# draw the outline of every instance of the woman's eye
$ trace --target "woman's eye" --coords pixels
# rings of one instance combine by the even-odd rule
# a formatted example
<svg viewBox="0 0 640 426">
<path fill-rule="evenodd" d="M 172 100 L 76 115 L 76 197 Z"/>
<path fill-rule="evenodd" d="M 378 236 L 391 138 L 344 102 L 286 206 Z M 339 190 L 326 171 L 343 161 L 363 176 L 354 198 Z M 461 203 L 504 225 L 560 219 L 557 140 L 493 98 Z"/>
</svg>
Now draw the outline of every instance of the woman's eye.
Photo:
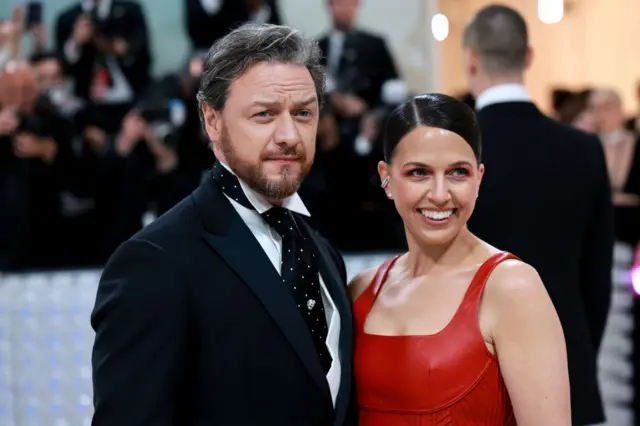
<svg viewBox="0 0 640 426">
<path fill-rule="evenodd" d="M 416 169 L 414 170 L 413 170 L 409 173 L 411 176 L 418 177 L 423 177 L 428 175 L 427 171 L 422 169 Z"/>
<path fill-rule="evenodd" d="M 457 177 L 465 177 L 469 175 L 469 173 L 467 169 L 463 168 L 457 168 L 451 171 L 451 175 Z"/>
</svg>

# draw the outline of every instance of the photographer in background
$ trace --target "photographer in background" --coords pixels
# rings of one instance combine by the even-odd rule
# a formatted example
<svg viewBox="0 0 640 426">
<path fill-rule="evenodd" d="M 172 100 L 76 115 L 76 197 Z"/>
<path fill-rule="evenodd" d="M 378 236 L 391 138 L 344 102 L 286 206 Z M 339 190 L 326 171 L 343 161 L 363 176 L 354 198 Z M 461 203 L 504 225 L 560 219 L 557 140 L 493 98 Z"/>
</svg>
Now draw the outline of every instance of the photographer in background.
<svg viewBox="0 0 640 426">
<path fill-rule="evenodd" d="M 65 78 L 60 60 L 56 54 L 50 52 L 42 51 L 31 56 L 30 62 L 35 74 L 36 81 L 39 91 L 45 95 L 61 115 L 72 122 L 85 104 L 81 99 L 74 95 Z"/>
<path fill-rule="evenodd" d="M 96 205 L 98 221 L 101 225 L 98 257 L 105 261 L 112 252 L 123 242 L 144 226 L 146 213 L 157 216 L 165 212 L 188 194 L 184 180 L 179 171 L 178 145 L 186 114 L 184 102 L 174 94 L 175 86 L 171 80 L 165 79 L 156 84 L 143 94 L 141 100 L 124 118 L 121 129 L 107 145 L 101 156 L 97 179 L 99 191 Z"/>
<path fill-rule="evenodd" d="M 68 142 L 72 137 L 69 123 L 56 114 L 54 107 L 39 91 L 32 68 L 26 63 L 14 61 L 8 63 L 0 75 L 0 197 L 2 204 L 0 215 L 0 270 L 55 267 L 59 262 L 61 238 L 59 234 L 61 217 L 60 202 L 60 189 L 64 184 L 64 167 L 69 158 L 69 147 Z"/>
<path fill-rule="evenodd" d="M 180 141 L 178 147 L 178 153 L 180 160 L 180 173 L 184 182 L 186 195 L 199 186 L 203 178 L 215 163 L 215 156 L 209 146 L 210 140 L 204 131 L 200 120 L 196 96 L 200 83 L 200 78 L 203 67 L 204 55 L 196 54 L 189 58 L 182 70 L 176 76 L 176 83 L 179 87 L 179 96 L 183 101 L 186 107 L 185 123 L 180 134 Z"/>
<path fill-rule="evenodd" d="M 326 0 L 333 23 L 333 29 L 318 41 L 326 59 L 328 103 L 338 129 L 339 141 L 332 154 L 335 170 L 331 172 L 332 182 L 328 190 L 340 207 L 334 211 L 338 216 L 326 219 L 334 229 L 329 233 L 338 247 L 344 251 L 397 250 L 405 245 L 404 234 L 399 217 L 380 189 L 380 181 L 376 171 L 378 162 L 382 156 L 379 138 L 382 125 L 390 107 L 403 101 L 408 95 L 405 83 L 400 78 L 386 42 L 382 37 L 356 28 L 356 17 L 360 4 L 359 0 Z M 374 228 L 380 232 L 374 235 L 369 231 Z"/>
<path fill-rule="evenodd" d="M 56 32 L 56 45 L 58 53 L 63 60 L 66 72 L 72 78 L 77 96 L 96 104 L 110 119 L 110 131 L 116 131 L 122 119 L 148 84 L 151 59 L 146 21 L 141 7 L 137 2 L 122 0 L 83 0 L 70 7 L 58 17 Z"/>
</svg>

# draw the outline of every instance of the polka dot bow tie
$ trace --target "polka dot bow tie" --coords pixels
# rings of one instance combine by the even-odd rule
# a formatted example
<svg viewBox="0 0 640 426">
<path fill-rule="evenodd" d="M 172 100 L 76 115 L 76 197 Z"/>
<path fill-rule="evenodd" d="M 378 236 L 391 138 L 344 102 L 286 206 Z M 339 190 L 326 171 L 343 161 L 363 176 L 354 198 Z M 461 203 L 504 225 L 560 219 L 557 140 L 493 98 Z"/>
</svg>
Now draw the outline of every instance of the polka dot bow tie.
<svg viewBox="0 0 640 426">
<path fill-rule="evenodd" d="M 315 249 L 310 237 L 303 232 L 292 212 L 285 208 L 275 206 L 261 215 L 267 224 L 281 236 L 282 244 L 281 279 L 290 291 L 299 312 L 305 321 L 315 345 L 321 364 L 326 374 L 330 368 L 332 360 L 326 345 L 328 329 L 325 311 L 323 304 Z M 217 162 L 213 169 L 213 178 L 227 196 L 247 208 L 255 210 L 244 193 L 237 177 Z"/>
</svg>

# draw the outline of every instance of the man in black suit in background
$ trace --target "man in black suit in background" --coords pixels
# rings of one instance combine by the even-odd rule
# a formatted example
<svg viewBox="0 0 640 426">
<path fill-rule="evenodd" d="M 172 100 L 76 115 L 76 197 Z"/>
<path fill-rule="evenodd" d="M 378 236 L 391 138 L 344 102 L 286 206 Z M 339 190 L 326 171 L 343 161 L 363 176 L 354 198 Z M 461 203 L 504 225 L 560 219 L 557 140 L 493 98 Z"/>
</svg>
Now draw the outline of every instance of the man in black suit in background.
<svg viewBox="0 0 640 426">
<path fill-rule="evenodd" d="M 470 89 L 476 98 L 477 113 L 483 139 L 483 159 L 486 169 L 474 215 L 468 223 L 471 231 L 491 244 L 514 253 L 539 271 L 561 320 L 566 338 L 571 386 L 573 425 L 584 425 L 605 422 L 597 379 L 596 358 L 603 334 L 610 304 L 613 239 L 611 196 L 603 151 L 598 140 L 546 117 L 531 101 L 523 84 L 525 71 L 531 60 L 526 23 L 518 12 L 505 6 L 489 6 L 478 12 L 466 28 L 464 34 L 465 67 Z"/>
<path fill-rule="evenodd" d="M 57 19 L 55 33 L 56 48 L 66 70 L 73 79 L 77 96 L 104 104 L 131 103 L 148 85 L 151 63 L 151 57 L 147 23 L 142 6 L 135 1 L 125 0 L 94 0 L 76 2 L 62 12 Z M 99 99 L 95 99 L 92 89 L 97 66 L 107 70 L 110 81 L 110 89 Z"/>
<path fill-rule="evenodd" d="M 332 171 L 325 176 L 327 192 L 341 206 L 340 210 L 328 208 L 321 212 L 332 240 L 342 250 L 350 252 L 373 251 L 390 251 L 407 248 L 401 221 L 395 210 L 379 189 L 380 181 L 375 171 L 382 154 L 380 135 L 385 116 L 394 105 L 403 102 L 389 99 L 389 87 L 402 81 L 387 43 L 383 36 L 359 29 L 356 24 L 357 14 L 361 4 L 361 0 L 325 0 L 333 26 L 319 41 L 327 71 L 327 103 L 331 108 L 327 110 L 335 119 L 339 134 L 339 143 L 330 151 L 325 153 L 319 160 L 325 162 L 324 168 Z M 376 234 L 371 233 L 371 229 L 377 229 Z"/>
<path fill-rule="evenodd" d="M 92 321 L 96 334 L 92 357 L 95 406 L 93 426 L 344 425 L 351 392 L 352 320 L 346 289 L 346 272 L 342 258 L 303 218 L 308 213 L 296 191 L 313 162 L 324 76 L 317 43 L 284 26 L 246 24 L 218 41 L 209 52 L 204 66 L 198 98 L 201 116 L 218 162 L 202 185 L 183 201 L 119 247 L 109 261 L 100 280 Z"/>
<path fill-rule="evenodd" d="M 282 21 L 277 0 L 183 0 L 185 9 L 185 24 L 187 33 L 194 51 L 208 50 L 211 45 L 220 38 L 224 36 L 233 29 L 247 22 L 276 24 L 280 25 Z"/>
</svg>

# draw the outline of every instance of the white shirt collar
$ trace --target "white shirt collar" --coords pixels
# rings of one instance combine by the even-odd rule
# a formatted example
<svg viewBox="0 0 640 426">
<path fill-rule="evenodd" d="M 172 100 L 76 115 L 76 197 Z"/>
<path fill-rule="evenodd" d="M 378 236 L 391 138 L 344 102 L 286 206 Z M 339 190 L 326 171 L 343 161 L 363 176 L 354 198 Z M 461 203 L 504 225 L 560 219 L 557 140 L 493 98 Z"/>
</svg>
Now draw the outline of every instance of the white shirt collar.
<svg viewBox="0 0 640 426">
<path fill-rule="evenodd" d="M 512 84 L 503 84 L 494 86 L 489 88 L 484 91 L 477 97 L 475 106 L 477 111 L 486 106 L 497 103 L 514 102 L 531 102 L 531 99 L 524 85 L 511 83 Z"/>
<path fill-rule="evenodd" d="M 248 186 L 243 180 L 239 178 L 231 168 L 224 163 L 220 161 L 220 164 L 232 174 L 237 177 L 243 191 L 248 200 L 258 213 L 262 214 L 274 206 L 265 199 L 266 198 Z M 282 201 L 282 206 L 296 213 L 306 216 L 310 216 L 310 214 L 299 195 L 296 193 Z"/>
</svg>

